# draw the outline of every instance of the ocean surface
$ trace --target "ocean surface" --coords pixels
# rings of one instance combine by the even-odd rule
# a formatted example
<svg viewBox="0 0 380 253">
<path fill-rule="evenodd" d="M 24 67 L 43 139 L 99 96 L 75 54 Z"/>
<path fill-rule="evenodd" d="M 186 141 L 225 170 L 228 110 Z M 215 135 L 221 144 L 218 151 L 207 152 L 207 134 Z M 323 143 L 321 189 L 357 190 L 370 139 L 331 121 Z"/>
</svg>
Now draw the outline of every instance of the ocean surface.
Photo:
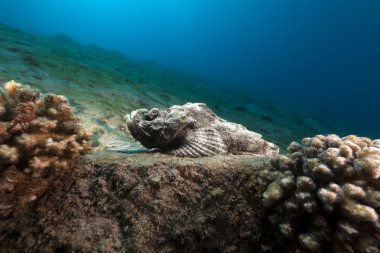
<svg viewBox="0 0 380 253">
<path fill-rule="evenodd" d="M 304 137 L 319 134 L 335 133 L 342 136 L 352 134 L 374 138 L 380 138 L 380 112 L 379 108 L 380 84 L 380 2 L 373 0 L 300 1 L 190 0 L 110 0 L 106 1 L 0 0 L 0 78 L 2 83 L 13 79 L 44 91 L 51 91 L 67 96 L 89 127 L 96 127 L 100 129 L 97 136 L 100 148 L 129 149 L 139 147 L 122 131 L 123 116 L 134 109 L 142 107 L 166 107 L 187 102 L 204 102 L 220 116 L 242 124 L 283 148 L 293 140 L 298 141 Z"/>
</svg>

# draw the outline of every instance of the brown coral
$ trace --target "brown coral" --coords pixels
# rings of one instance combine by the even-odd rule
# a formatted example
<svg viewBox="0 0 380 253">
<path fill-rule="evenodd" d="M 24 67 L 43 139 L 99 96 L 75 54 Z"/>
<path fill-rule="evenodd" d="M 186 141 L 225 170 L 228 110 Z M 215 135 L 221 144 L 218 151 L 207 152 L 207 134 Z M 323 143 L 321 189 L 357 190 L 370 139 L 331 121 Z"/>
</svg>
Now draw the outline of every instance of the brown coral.
<svg viewBox="0 0 380 253">
<path fill-rule="evenodd" d="M 291 252 L 379 252 L 380 244 L 380 224 L 379 220 L 380 208 L 380 141 L 351 135 L 343 138 L 333 135 L 324 136 L 318 135 L 312 138 L 303 138 L 303 145 L 293 142 L 288 148 L 290 154 L 280 156 L 272 161 L 272 165 L 277 171 L 263 171 L 260 178 L 265 190 L 263 194 L 263 203 L 268 209 L 271 221 L 283 246 Z"/>
<path fill-rule="evenodd" d="M 43 195 L 53 179 L 67 170 L 71 161 L 81 155 L 89 152 L 91 148 L 90 140 L 91 134 L 83 130 L 79 124 L 79 119 L 75 117 L 65 97 L 52 94 L 43 96 L 36 90 L 10 80 L 1 88 L 0 97 L 0 217 L 9 215 L 18 207 L 22 207 L 29 203 L 33 202 Z"/>
</svg>

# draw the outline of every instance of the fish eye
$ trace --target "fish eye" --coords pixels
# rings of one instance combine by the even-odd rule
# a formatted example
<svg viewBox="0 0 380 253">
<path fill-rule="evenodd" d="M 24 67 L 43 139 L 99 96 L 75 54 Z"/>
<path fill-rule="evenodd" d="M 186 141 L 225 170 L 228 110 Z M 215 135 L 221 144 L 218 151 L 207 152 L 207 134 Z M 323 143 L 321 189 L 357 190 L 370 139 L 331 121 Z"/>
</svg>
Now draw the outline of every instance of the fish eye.
<svg viewBox="0 0 380 253">
<path fill-rule="evenodd" d="M 152 108 L 149 112 L 149 116 L 152 120 L 153 119 L 157 117 L 159 113 L 159 109 L 157 108 Z"/>
</svg>

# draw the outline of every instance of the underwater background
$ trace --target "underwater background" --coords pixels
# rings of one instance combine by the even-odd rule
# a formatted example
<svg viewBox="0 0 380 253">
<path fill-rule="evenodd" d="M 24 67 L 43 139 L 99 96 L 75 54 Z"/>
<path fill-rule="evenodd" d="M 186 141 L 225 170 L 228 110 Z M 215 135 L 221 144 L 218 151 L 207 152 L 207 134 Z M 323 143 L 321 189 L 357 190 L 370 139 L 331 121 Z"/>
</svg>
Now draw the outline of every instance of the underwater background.
<svg viewBox="0 0 380 253">
<path fill-rule="evenodd" d="M 63 0 L 0 0 L 0 252 L 205 252 L 274 252 L 352 252 L 359 253 L 380 252 L 380 122 L 379 106 L 380 85 L 380 0 L 341 0 L 319 1 L 289 0 Z"/>
<path fill-rule="evenodd" d="M 347 0 L 325 1 L 304 1 L 184 0 L 111 0 L 107 1 L 1 0 L 0 5 L 0 65 L 0 78 L 2 82 L 14 79 L 45 91 L 53 91 L 67 96 L 79 114 L 85 115 L 85 123 L 99 126 L 98 136 L 100 144 L 108 148 L 127 148 L 133 146 L 128 138 L 119 131 L 123 115 L 133 109 L 144 107 L 163 107 L 188 102 L 203 102 L 209 105 L 218 115 L 242 124 L 282 147 L 294 140 L 320 133 L 353 134 L 375 138 L 379 138 L 380 116 L 379 110 L 380 78 L 380 2 Z"/>
</svg>

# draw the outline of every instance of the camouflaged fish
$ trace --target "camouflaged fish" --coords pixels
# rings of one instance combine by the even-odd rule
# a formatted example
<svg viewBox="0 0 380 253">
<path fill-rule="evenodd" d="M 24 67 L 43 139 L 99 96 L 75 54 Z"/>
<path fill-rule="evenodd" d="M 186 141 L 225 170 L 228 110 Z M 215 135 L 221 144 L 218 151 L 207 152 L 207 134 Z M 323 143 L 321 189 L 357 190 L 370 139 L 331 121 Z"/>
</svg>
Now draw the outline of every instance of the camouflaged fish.
<svg viewBox="0 0 380 253">
<path fill-rule="evenodd" d="M 129 130 L 133 137 L 145 147 L 150 149 L 155 148 L 160 149 L 163 153 L 183 157 L 199 157 L 230 153 L 235 154 L 244 154 L 273 155 L 278 154 L 279 148 L 275 145 L 262 139 L 260 134 L 247 130 L 244 126 L 221 119 L 204 104 L 198 103 L 188 103 L 182 106 L 175 105 L 167 109 L 162 110 L 155 108 L 150 110 L 144 109 L 138 109 L 125 116 Z"/>
</svg>

